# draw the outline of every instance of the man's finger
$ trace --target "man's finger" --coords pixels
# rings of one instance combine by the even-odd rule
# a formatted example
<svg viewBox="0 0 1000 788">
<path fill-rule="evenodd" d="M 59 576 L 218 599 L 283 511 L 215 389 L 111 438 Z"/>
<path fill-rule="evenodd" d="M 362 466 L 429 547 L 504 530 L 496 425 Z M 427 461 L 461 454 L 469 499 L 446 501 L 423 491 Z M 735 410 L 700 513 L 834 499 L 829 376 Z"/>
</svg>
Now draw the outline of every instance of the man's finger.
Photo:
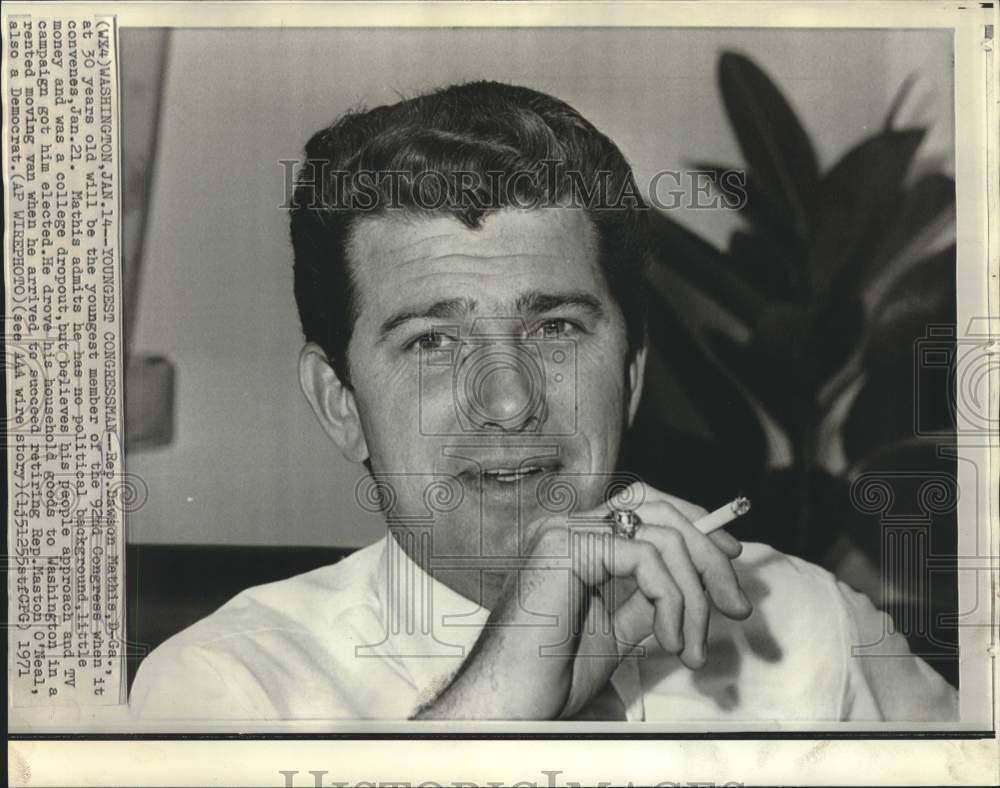
<svg viewBox="0 0 1000 788">
<path fill-rule="evenodd" d="M 719 529 L 709 534 L 708 538 L 720 548 L 731 560 L 737 558 L 742 554 L 743 548 L 743 544 L 729 533 L 723 529 Z"/>
<path fill-rule="evenodd" d="M 684 651 L 685 643 L 683 627 L 685 598 L 663 561 L 660 551 L 649 542 L 637 540 L 633 541 L 614 537 L 611 533 L 592 529 L 576 529 L 573 535 L 574 539 L 585 541 L 573 550 L 579 555 L 599 556 L 605 576 L 634 578 L 638 591 L 652 606 L 652 632 L 665 650 L 672 654 Z M 590 586 L 599 581 L 593 569 L 582 564 L 579 568 L 582 580 Z M 636 612 L 634 608 L 620 615 L 633 618 Z M 633 623 L 628 628 L 637 635 L 639 630 Z"/>
<path fill-rule="evenodd" d="M 644 522 L 676 529 L 683 537 L 691 558 L 714 605 L 724 614 L 731 618 L 742 620 L 752 614 L 752 605 L 740 586 L 737 576 L 727 555 L 715 542 L 701 532 L 671 504 L 664 500 L 644 503 L 638 511 Z"/>
<path fill-rule="evenodd" d="M 684 595 L 684 616 L 683 627 L 685 647 L 680 656 L 683 663 L 693 669 L 702 668 L 707 657 L 706 646 L 710 610 L 700 576 L 687 547 L 684 537 L 677 529 L 647 523 L 641 526 L 636 535 L 637 540 L 647 541 L 656 547 L 673 579 Z"/>
<path fill-rule="evenodd" d="M 673 506 L 692 522 L 704 517 L 708 512 L 704 508 L 680 498 L 663 492 L 641 481 L 636 481 L 617 493 L 611 500 L 612 504 L 638 508 L 645 503 L 664 502 Z"/>
<path fill-rule="evenodd" d="M 613 615 L 614 629 L 622 658 L 630 652 L 650 635 L 654 634 L 652 624 L 655 612 L 654 606 L 641 590 L 636 589 L 623 603 L 618 606 Z"/>
</svg>

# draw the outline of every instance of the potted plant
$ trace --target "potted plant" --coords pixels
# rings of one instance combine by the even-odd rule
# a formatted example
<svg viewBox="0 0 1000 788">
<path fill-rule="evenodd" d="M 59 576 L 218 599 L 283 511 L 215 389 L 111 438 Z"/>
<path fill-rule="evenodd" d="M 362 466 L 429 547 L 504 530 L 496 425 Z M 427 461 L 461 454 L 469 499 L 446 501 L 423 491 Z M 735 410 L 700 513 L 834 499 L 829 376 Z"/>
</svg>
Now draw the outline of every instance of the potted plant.
<svg viewBox="0 0 1000 788">
<path fill-rule="evenodd" d="M 954 474 L 954 460 L 941 455 L 953 422 L 949 388 L 940 376 L 921 376 L 914 354 L 930 328 L 955 324 L 954 180 L 942 172 L 915 172 L 915 156 L 927 129 L 898 127 L 897 117 L 913 81 L 903 84 L 878 131 L 856 143 L 825 172 L 820 169 L 811 139 L 778 87 L 751 59 L 728 51 L 719 60 L 718 81 L 728 118 L 745 161 L 741 226 L 732 232 L 726 249 L 718 249 L 660 211 L 651 211 L 652 239 L 649 383 L 637 435 L 627 448 L 628 463 L 652 481 L 713 506 L 733 494 L 734 485 L 751 496 L 754 508 L 742 538 L 765 542 L 836 570 L 883 605 L 917 603 L 873 573 L 879 565 L 882 537 L 878 519 L 852 505 L 851 485 L 862 473 L 930 470 Z M 936 518 L 932 540 L 939 551 L 955 553 L 954 511 Z M 954 577 L 935 592 L 935 604 L 954 613 Z M 696 169 L 717 173 L 735 168 L 709 163 Z M 686 421 L 700 424 L 700 437 L 677 426 Z"/>
</svg>

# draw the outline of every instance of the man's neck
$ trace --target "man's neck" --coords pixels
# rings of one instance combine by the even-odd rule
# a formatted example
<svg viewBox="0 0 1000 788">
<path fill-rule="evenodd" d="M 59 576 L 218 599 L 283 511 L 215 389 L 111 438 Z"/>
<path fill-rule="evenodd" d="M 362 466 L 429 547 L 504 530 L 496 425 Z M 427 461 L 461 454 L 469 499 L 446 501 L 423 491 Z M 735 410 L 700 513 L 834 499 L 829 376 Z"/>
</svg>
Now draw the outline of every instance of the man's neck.
<svg viewBox="0 0 1000 788">
<path fill-rule="evenodd" d="M 510 570 L 491 571 L 483 568 L 453 568 L 436 565 L 431 528 L 419 528 L 395 526 L 389 526 L 388 530 L 389 538 L 393 540 L 412 562 L 433 579 L 474 603 L 489 610 L 499 597 Z"/>
</svg>

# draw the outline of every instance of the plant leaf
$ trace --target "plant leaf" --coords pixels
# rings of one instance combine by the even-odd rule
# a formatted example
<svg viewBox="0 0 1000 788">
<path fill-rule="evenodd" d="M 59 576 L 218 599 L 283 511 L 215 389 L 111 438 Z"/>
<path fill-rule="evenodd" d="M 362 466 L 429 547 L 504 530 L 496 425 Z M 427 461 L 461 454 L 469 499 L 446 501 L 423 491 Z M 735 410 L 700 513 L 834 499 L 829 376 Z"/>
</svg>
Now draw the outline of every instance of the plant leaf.
<svg viewBox="0 0 1000 788">
<path fill-rule="evenodd" d="M 801 295 L 795 280 L 796 276 L 794 272 L 800 262 L 792 257 L 792 252 L 775 244 L 770 235 L 763 236 L 751 231 L 736 230 L 730 235 L 728 252 L 734 270 L 768 299 L 774 301 L 792 301 Z"/>
<path fill-rule="evenodd" d="M 946 433 L 953 428 L 951 369 L 947 366 L 924 364 L 919 353 L 930 326 L 954 325 L 956 317 L 955 246 L 927 257 L 897 281 L 873 316 L 862 358 L 866 380 L 845 422 L 843 434 L 845 453 L 854 464 L 895 441 L 913 438 L 916 430 L 922 433 Z M 955 344 L 943 338 L 934 340 L 935 350 Z M 953 359 L 953 354 L 937 353 Z"/>
<path fill-rule="evenodd" d="M 785 250 L 787 273 L 795 283 L 797 289 L 802 290 L 804 286 L 804 271 L 808 250 L 808 240 L 797 235 L 787 212 L 783 209 L 779 200 L 767 190 L 766 184 L 752 172 L 747 175 L 745 187 L 746 201 L 741 211 L 758 234 L 767 238 L 772 248 L 781 248 Z"/>
<path fill-rule="evenodd" d="M 919 178 L 906 193 L 872 256 L 870 266 L 860 273 L 859 281 L 862 288 L 877 279 L 895 277 L 908 262 L 912 262 L 912 255 L 919 254 L 920 247 L 934 240 L 927 235 L 937 233 L 941 219 L 954 220 L 955 184 L 954 179 L 941 173 L 931 173 Z"/>
<path fill-rule="evenodd" d="M 733 167 L 703 162 L 692 162 L 690 166 L 694 172 L 702 172 L 711 174 L 713 188 L 716 193 L 727 198 L 726 208 L 734 208 L 753 225 L 759 225 L 758 230 L 766 230 L 778 236 L 784 236 L 794 233 L 795 229 L 790 219 L 788 212 L 781 209 L 778 201 L 758 184 L 759 179 L 754 179 L 752 173 Z M 740 173 L 743 177 L 740 185 L 741 195 L 728 193 L 719 185 L 725 173 Z"/>
<path fill-rule="evenodd" d="M 780 203 L 761 186 L 761 180 L 752 173 L 743 173 L 742 184 L 725 188 L 718 185 L 724 173 L 735 173 L 734 168 L 700 162 L 690 165 L 697 171 L 711 173 L 716 193 L 727 201 L 727 207 L 738 200 L 736 208 L 749 224 L 753 242 L 748 244 L 746 234 L 741 238 L 730 237 L 729 251 L 732 256 L 735 247 L 740 247 L 749 259 L 740 261 L 739 271 L 746 271 L 749 266 L 757 275 L 751 275 L 752 282 L 767 282 L 772 286 L 781 280 L 788 286 L 779 288 L 783 293 L 782 298 L 789 298 L 804 291 L 803 270 L 808 251 L 807 242 L 797 236 L 788 212 L 782 209 Z M 765 293 L 773 298 L 773 292 L 769 286 Z"/>
<path fill-rule="evenodd" d="M 857 396 L 843 425 L 842 437 L 844 453 L 851 466 L 862 465 L 887 447 L 902 441 L 916 439 L 918 432 L 935 435 L 953 430 L 954 426 L 949 403 L 950 388 L 947 370 L 942 370 L 940 374 L 921 374 L 918 378 L 914 378 L 914 366 L 910 364 L 884 368 L 868 376 Z"/>
<path fill-rule="evenodd" d="M 819 397 L 822 387 L 856 352 L 864 332 L 864 310 L 858 298 L 850 297 L 819 303 L 774 303 L 762 315 L 749 343 L 738 348 L 715 337 L 709 346 L 760 401 L 769 414 L 794 437 L 802 427 L 818 419 Z"/>
<path fill-rule="evenodd" d="M 689 170 L 689 175 L 698 174 L 704 174 L 710 177 L 712 191 L 718 195 L 726 198 L 725 208 L 738 210 L 742 211 L 743 201 L 738 194 L 732 194 L 720 184 L 726 174 L 732 173 L 745 175 L 745 169 L 740 167 L 700 161 L 689 161 L 685 163 Z"/>
<path fill-rule="evenodd" d="M 865 310 L 858 296 L 832 298 L 815 308 L 806 336 L 801 358 L 796 360 L 804 375 L 815 391 L 812 401 L 816 403 L 820 387 L 835 374 L 855 352 L 863 338 L 865 330 Z"/>
<path fill-rule="evenodd" d="M 811 141 L 785 97 L 768 76 L 749 58 L 733 52 L 724 52 L 719 60 L 718 79 L 726 110 L 744 157 L 755 177 L 760 178 L 760 189 L 774 197 L 784 212 L 790 217 L 795 234 L 802 239 L 809 237 L 813 201 L 819 176 L 817 160 Z"/>
<path fill-rule="evenodd" d="M 912 364 L 914 343 L 925 335 L 928 325 L 953 324 L 956 319 L 956 291 L 955 276 L 956 247 L 952 245 L 925 258 L 896 280 L 873 310 L 862 362 L 866 370 L 874 370 L 893 365 Z"/>
<path fill-rule="evenodd" d="M 685 393 L 715 438 L 726 445 L 744 463 L 752 467 L 766 462 L 767 450 L 766 439 L 753 410 L 738 387 L 712 359 L 698 338 L 678 316 L 676 311 L 658 291 L 651 289 L 648 328 L 652 347 L 664 363 L 676 376 L 676 383 Z M 661 408 L 669 408 L 671 403 L 656 403 Z"/>
<path fill-rule="evenodd" d="M 785 342 L 778 346 L 769 347 L 758 341 L 739 346 L 717 331 L 706 329 L 707 341 L 712 353 L 727 370 L 736 377 L 757 400 L 770 417 L 783 428 L 794 444 L 803 427 L 808 421 L 811 413 L 813 392 L 798 368 L 789 365 L 788 358 L 798 353 L 796 333 L 784 334 Z M 793 307 L 777 305 L 767 313 L 779 312 L 776 321 L 794 325 Z"/>
<path fill-rule="evenodd" d="M 734 269 L 723 253 L 701 238 L 660 212 L 652 209 L 649 213 L 650 232 L 654 262 L 667 266 L 713 298 L 739 318 L 749 324 L 754 323 L 765 306 L 764 298 L 745 282 Z"/>
<path fill-rule="evenodd" d="M 883 131 L 893 131 L 900 110 L 905 100 L 911 91 L 916 81 L 916 74 L 910 73 L 906 77 L 892 100 L 883 125 Z"/>
<path fill-rule="evenodd" d="M 734 491 L 746 492 L 761 465 L 735 453 L 729 439 L 708 439 L 665 423 L 663 417 L 664 403 L 644 398 L 632 428 L 626 433 L 620 460 L 621 470 L 637 474 L 648 484 L 712 510 L 732 497 Z"/>
<path fill-rule="evenodd" d="M 834 285 L 843 292 L 855 289 L 858 274 L 870 265 L 872 254 L 896 210 L 896 203 L 902 198 L 905 176 L 924 134 L 924 129 L 885 132 L 866 139 L 847 152 L 821 182 L 815 236 L 808 263 L 810 282 L 816 292 L 825 292 Z"/>
</svg>

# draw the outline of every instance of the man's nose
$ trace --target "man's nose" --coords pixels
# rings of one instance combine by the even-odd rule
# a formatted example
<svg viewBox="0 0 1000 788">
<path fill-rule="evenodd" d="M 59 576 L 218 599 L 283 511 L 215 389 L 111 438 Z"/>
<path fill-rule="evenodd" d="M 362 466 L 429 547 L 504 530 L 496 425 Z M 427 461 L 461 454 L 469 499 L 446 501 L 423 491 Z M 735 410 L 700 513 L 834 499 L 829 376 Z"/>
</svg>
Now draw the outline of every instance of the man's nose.
<svg viewBox="0 0 1000 788">
<path fill-rule="evenodd" d="M 544 418 L 545 405 L 542 378 L 538 371 L 532 368 L 532 359 L 518 352 L 516 347 L 495 347 L 467 382 L 466 388 L 467 402 L 466 412 L 476 429 L 514 432 L 531 431 L 538 429 Z"/>
</svg>

